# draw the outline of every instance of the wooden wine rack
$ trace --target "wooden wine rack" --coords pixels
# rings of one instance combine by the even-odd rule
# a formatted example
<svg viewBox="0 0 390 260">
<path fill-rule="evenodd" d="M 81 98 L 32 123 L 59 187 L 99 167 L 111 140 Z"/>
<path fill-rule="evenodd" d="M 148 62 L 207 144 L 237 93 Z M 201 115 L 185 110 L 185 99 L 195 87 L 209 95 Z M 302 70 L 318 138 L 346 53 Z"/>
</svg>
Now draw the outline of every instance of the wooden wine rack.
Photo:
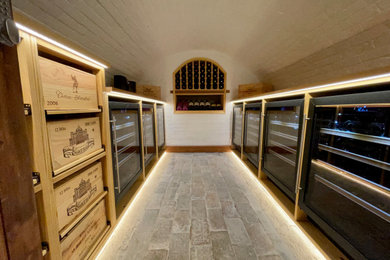
<svg viewBox="0 0 390 260">
<path fill-rule="evenodd" d="M 212 60 L 205 58 L 192 58 L 181 64 L 173 73 L 173 89 L 172 93 L 174 94 L 174 109 L 175 113 L 225 113 L 225 107 L 226 93 L 230 93 L 226 89 L 226 72 L 219 64 Z M 178 109 L 179 104 L 193 100 L 197 100 L 200 99 L 205 100 L 221 105 L 217 107 L 209 107 L 207 110 L 198 108 L 194 109 L 182 110 Z"/>
<path fill-rule="evenodd" d="M 108 236 L 116 222 L 112 177 L 108 169 L 111 162 L 105 151 L 110 142 L 105 136 L 109 128 L 103 116 L 106 112 L 103 107 L 104 68 L 43 40 L 22 31 L 20 33 L 22 40 L 18 47 L 18 54 L 23 96 L 25 107 L 29 107 L 29 112 L 26 116 L 30 142 L 26 145 L 33 156 L 32 168 L 39 176 L 39 182 L 34 186 L 42 243 L 48 246 L 43 251 L 44 259 L 83 258 L 89 258 Z M 69 131 L 75 131 L 76 128 L 84 134 L 88 146 L 74 152 L 79 152 L 80 156 L 71 161 L 65 162 L 60 171 L 53 166 L 55 158 L 64 153 L 61 144 L 65 142 L 69 146 Z M 73 215 L 61 224 L 59 219 L 73 202 L 64 201 L 55 197 L 59 187 L 69 190 L 82 189 L 77 198 L 82 199 L 84 204 L 75 205 L 79 208 L 72 207 Z M 89 192 L 88 198 L 82 197 L 92 184 L 88 182 L 86 188 L 80 180 L 71 182 L 84 171 L 91 168 L 97 162 L 99 166 L 98 182 L 99 188 L 94 195 Z M 91 117 L 94 121 L 94 130 L 99 134 L 92 136 L 90 132 L 86 135 L 88 126 L 81 129 L 79 125 L 85 126 L 79 122 L 86 119 L 90 125 Z M 57 140 L 50 140 L 51 131 L 49 126 L 55 124 L 54 131 L 64 130 L 64 137 L 58 136 Z M 97 212 L 98 206 L 100 215 L 89 217 L 99 224 L 99 228 L 94 229 L 86 220 L 91 212 Z M 64 121 L 78 123 L 67 130 L 63 125 Z M 60 152 L 54 151 L 52 143 L 60 147 Z M 84 234 L 88 239 L 79 239 L 79 234 Z M 59 206 L 65 206 L 66 210 L 59 211 Z M 57 95 L 59 90 L 62 96 Z"/>
</svg>

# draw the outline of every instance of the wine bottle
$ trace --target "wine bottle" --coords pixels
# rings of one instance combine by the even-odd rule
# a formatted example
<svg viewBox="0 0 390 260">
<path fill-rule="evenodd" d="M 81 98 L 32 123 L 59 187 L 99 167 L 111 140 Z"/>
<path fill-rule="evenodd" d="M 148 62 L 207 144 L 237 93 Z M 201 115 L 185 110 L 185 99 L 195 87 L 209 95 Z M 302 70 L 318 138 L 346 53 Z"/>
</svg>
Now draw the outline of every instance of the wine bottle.
<svg viewBox="0 0 390 260">
<path fill-rule="evenodd" d="M 205 100 L 205 110 L 210 110 L 210 102 L 207 100 Z"/>
<path fill-rule="evenodd" d="M 199 102 L 200 110 L 205 110 L 205 104 L 203 100 L 202 100 Z"/>
<path fill-rule="evenodd" d="M 194 105 L 194 110 L 199 110 L 199 105 L 200 105 L 198 100 L 195 100 Z"/>
<path fill-rule="evenodd" d="M 188 110 L 194 110 L 194 104 L 193 100 L 190 100 L 188 107 Z"/>
</svg>

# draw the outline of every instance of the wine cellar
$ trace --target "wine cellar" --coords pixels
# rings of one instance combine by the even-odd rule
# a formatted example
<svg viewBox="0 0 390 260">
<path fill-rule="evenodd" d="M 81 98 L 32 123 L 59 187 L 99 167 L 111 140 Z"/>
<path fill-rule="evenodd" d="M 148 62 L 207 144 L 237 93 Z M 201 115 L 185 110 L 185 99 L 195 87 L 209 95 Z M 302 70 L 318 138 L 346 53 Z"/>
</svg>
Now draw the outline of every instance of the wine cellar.
<svg viewBox="0 0 390 260">
<path fill-rule="evenodd" d="M 0 83 L 0 165 L 0 259 L 88 260 L 137 259 L 258 259 L 379 260 L 390 259 L 390 14 L 389 1 L 306 1 L 298 3 L 275 1 L 218 2 L 136 1 L 49 1 L 5 0 L 0 3 L 0 44 L 1 50 Z"/>
</svg>

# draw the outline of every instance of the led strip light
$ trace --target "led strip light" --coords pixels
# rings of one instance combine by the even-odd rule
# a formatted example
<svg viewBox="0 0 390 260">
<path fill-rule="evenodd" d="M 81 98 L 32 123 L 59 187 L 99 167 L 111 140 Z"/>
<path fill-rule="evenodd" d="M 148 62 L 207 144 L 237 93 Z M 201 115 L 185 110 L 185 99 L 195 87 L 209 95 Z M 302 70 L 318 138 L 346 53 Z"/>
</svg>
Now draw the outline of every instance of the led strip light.
<svg viewBox="0 0 390 260">
<path fill-rule="evenodd" d="M 108 66 L 93 59 L 87 56 L 56 41 L 33 30 L 25 26 L 18 23 L 16 23 L 16 26 L 21 30 L 32 35 L 50 43 L 67 51 L 78 56 L 95 64 L 106 69 L 108 68 Z"/>
<path fill-rule="evenodd" d="M 134 95 L 125 93 L 123 93 L 115 91 L 111 91 L 107 93 L 109 94 L 108 95 L 112 97 L 116 97 L 128 99 L 139 100 L 147 102 L 155 103 L 160 104 L 165 104 L 165 102 L 148 98 Z"/>
<path fill-rule="evenodd" d="M 249 98 L 242 99 L 231 101 L 233 103 L 239 103 L 243 102 L 256 101 L 264 99 L 270 98 L 295 94 L 303 94 L 308 91 L 320 89 L 328 87 L 343 85 L 345 84 L 358 83 L 366 81 L 385 78 L 390 77 L 390 73 L 384 73 L 386 74 L 381 74 L 377 75 L 354 79 L 332 83 L 314 86 L 301 89 L 292 90 L 284 92 L 265 95 Z"/>
</svg>

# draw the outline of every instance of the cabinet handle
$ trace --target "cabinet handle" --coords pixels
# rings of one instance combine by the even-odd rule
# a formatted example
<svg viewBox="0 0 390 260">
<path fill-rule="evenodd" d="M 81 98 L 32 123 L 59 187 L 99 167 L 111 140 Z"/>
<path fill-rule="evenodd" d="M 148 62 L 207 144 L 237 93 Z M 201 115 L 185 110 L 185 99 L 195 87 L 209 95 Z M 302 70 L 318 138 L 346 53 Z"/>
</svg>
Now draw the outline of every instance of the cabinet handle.
<svg viewBox="0 0 390 260">
<path fill-rule="evenodd" d="M 117 186 L 113 187 L 118 191 L 119 194 L 121 192 L 120 183 L 119 169 L 118 154 L 118 150 L 117 143 L 116 138 L 117 140 L 116 129 L 116 120 L 114 116 L 113 119 L 114 120 L 111 120 L 113 128 L 113 132 L 114 138 L 113 142 L 114 142 L 115 155 L 116 173 L 117 182 Z"/>
<path fill-rule="evenodd" d="M 390 214 L 380 209 L 366 201 L 349 192 L 334 184 L 322 177 L 318 175 L 314 175 L 315 179 L 319 182 L 338 193 L 339 194 L 344 197 L 364 208 L 373 214 L 377 215 L 379 217 L 388 222 L 390 222 Z"/>
</svg>

